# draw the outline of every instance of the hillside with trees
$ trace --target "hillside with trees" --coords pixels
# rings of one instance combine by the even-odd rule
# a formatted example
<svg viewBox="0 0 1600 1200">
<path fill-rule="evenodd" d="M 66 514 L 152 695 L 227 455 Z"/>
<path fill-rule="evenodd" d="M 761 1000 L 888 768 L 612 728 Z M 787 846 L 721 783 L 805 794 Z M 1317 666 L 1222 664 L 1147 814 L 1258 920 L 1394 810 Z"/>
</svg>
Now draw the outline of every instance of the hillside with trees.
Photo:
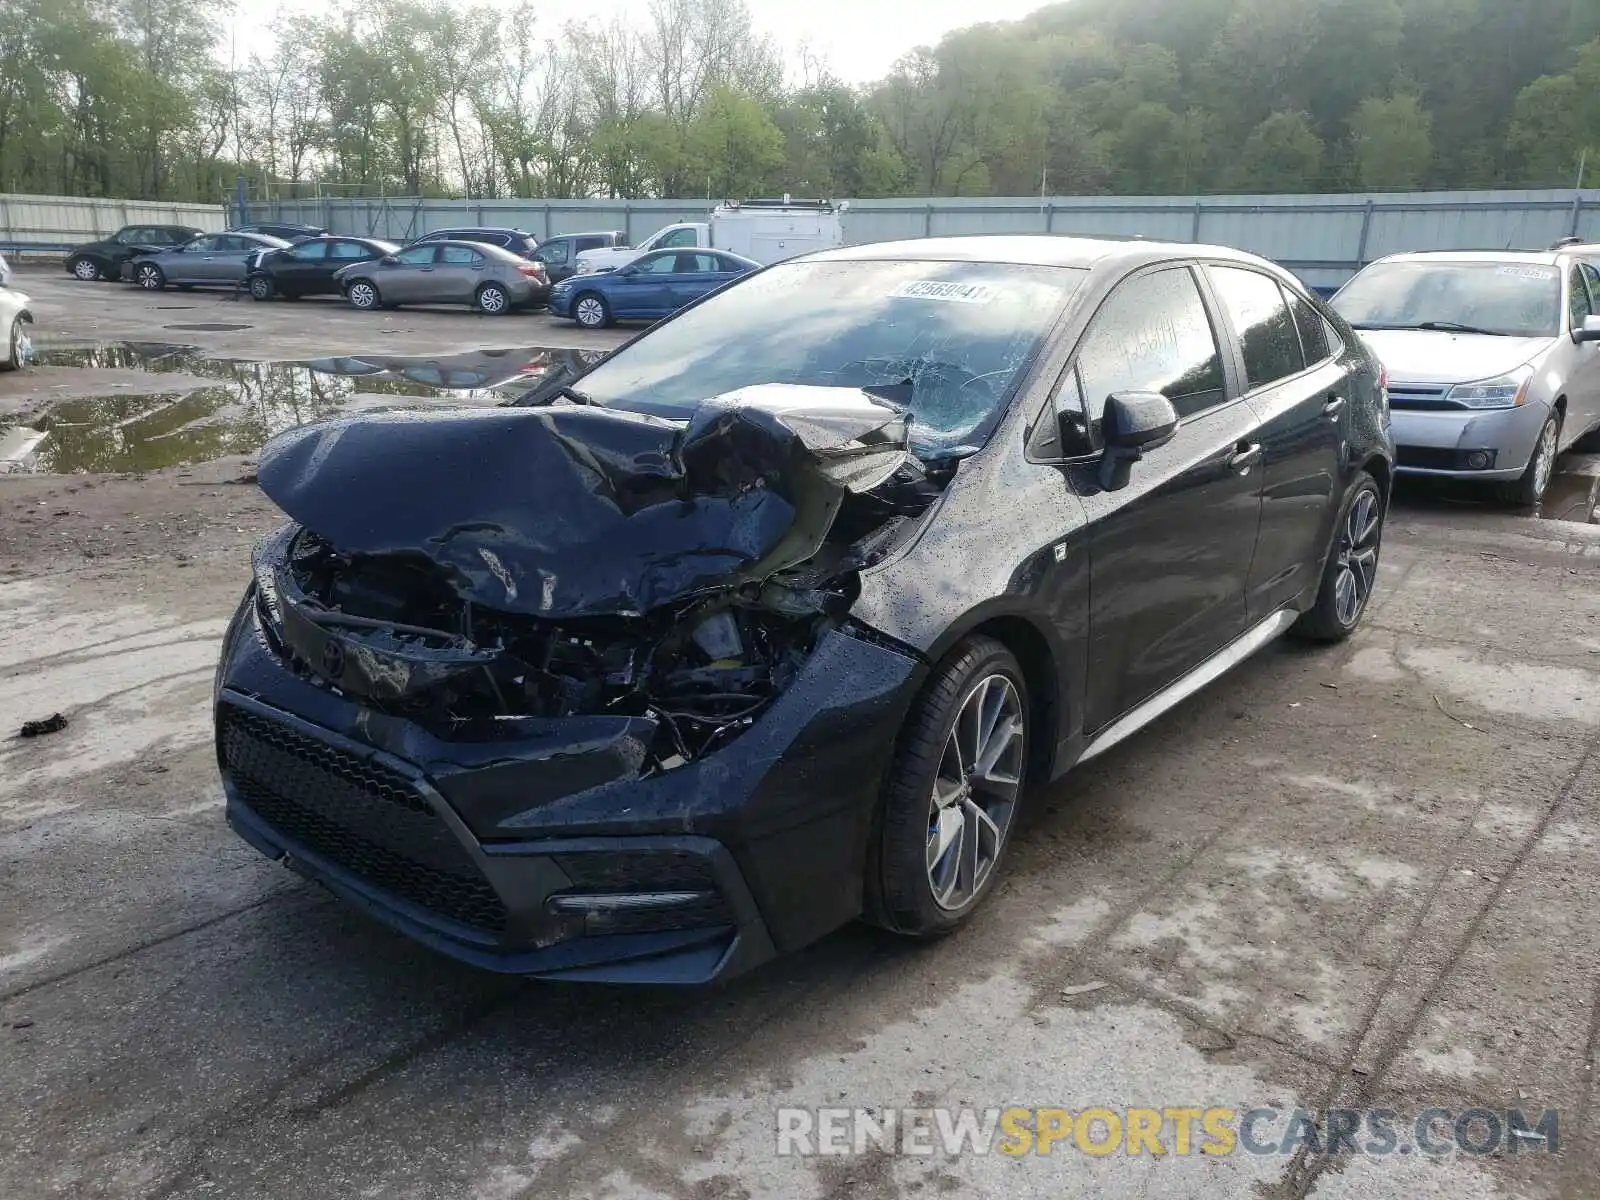
<svg viewBox="0 0 1600 1200">
<path fill-rule="evenodd" d="M 1593 0 L 1065 0 L 1017 22 L 973 25 L 904 55 L 885 79 L 853 87 L 810 60 L 794 62 L 755 32 L 745 0 L 652 0 L 648 19 L 629 25 L 551 27 L 531 2 L 512 11 L 443 0 L 370 0 L 279 23 L 271 46 L 228 45 L 223 0 L 7 0 L 0 22 L 0 191 L 217 201 L 242 171 L 256 192 L 551 197 L 723 197 L 787 191 L 838 196 L 1211 193 L 1574 185 L 1584 154 L 1600 181 L 1600 4 Z"/>
</svg>

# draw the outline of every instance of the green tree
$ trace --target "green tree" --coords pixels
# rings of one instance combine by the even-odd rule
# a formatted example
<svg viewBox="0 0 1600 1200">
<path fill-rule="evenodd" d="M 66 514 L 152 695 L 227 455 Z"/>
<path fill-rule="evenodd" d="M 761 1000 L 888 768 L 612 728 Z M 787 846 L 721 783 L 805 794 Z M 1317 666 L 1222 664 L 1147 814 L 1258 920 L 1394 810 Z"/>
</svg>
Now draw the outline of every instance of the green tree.
<svg viewBox="0 0 1600 1200">
<path fill-rule="evenodd" d="M 1433 151 L 1432 138 L 1432 117 L 1414 94 L 1402 94 L 1386 99 L 1369 98 L 1361 102 L 1351 120 L 1352 147 L 1358 183 L 1364 188 L 1376 190 L 1406 190 L 1418 187 L 1430 174 Z"/>
<path fill-rule="evenodd" d="M 699 107 L 699 112 L 686 131 L 685 146 L 686 167 L 691 178 L 705 177 L 708 185 L 708 197 L 739 199 L 761 192 L 784 161 L 784 137 L 762 105 L 754 99 L 725 86 L 715 89 Z"/>
<path fill-rule="evenodd" d="M 1246 139 L 1233 170 L 1233 184 L 1241 190 L 1251 192 L 1301 192 L 1313 190 L 1320 185 L 1324 153 L 1323 143 L 1316 133 L 1309 116 L 1302 112 L 1280 112 L 1272 114 L 1255 127 Z"/>
</svg>

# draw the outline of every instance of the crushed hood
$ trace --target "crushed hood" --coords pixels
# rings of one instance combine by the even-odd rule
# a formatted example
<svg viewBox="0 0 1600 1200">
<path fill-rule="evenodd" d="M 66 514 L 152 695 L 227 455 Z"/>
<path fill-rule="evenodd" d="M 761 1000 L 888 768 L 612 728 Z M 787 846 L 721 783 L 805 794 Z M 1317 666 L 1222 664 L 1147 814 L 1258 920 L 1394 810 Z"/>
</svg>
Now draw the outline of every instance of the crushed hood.
<svg viewBox="0 0 1600 1200">
<path fill-rule="evenodd" d="M 858 390 L 766 385 L 703 401 L 687 421 L 669 421 L 612 409 L 572 405 L 357 416 L 288 431 L 262 451 L 259 485 L 290 517 L 347 555 L 420 555 L 446 569 L 463 599 L 502 611 L 551 618 L 641 613 L 698 593 L 765 577 L 817 553 L 847 493 L 868 490 L 886 481 L 909 457 L 907 420 L 901 409 Z"/>
</svg>

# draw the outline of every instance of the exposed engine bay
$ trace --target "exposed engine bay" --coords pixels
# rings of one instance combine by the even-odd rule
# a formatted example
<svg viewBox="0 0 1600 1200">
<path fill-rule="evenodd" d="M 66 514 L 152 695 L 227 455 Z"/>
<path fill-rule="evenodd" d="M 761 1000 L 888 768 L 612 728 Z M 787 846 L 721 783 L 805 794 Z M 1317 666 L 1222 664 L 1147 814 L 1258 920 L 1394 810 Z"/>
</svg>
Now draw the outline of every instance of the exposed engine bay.
<svg viewBox="0 0 1600 1200">
<path fill-rule="evenodd" d="M 825 631 L 845 620 L 856 595 L 857 575 L 900 545 L 947 484 L 950 470 L 928 470 L 908 453 L 904 412 L 860 390 L 771 386 L 705 402 L 687 423 L 577 405 L 358 418 L 290 432 L 271 445 L 260 460 L 261 487 L 297 522 L 261 546 L 256 562 L 257 611 L 277 650 L 305 677 L 447 739 L 480 741 L 515 736 L 520 722 L 589 716 L 648 717 L 657 730 L 645 771 L 668 770 L 713 751 L 749 726 L 793 679 Z"/>
</svg>

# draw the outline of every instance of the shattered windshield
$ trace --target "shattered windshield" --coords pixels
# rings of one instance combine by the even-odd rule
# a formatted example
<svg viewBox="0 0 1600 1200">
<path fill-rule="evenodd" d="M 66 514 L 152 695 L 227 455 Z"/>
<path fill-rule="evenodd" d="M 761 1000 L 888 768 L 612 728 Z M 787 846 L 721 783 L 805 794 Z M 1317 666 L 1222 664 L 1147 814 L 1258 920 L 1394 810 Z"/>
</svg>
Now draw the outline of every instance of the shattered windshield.
<svg viewBox="0 0 1600 1200">
<path fill-rule="evenodd" d="M 1357 329 L 1378 330 L 1416 329 L 1526 337 L 1553 337 L 1559 330 L 1561 294 L 1560 273 L 1554 266 L 1519 262 L 1443 262 L 1432 259 L 1379 263 L 1365 269 L 1336 296 L 1331 305 Z"/>
<path fill-rule="evenodd" d="M 803 261 L 778 266 L 744 280 L 633 343 L 583 377 L 577 386 L 591 402 L 667 417 L 688 417 L 700 401 L 764 383 L 864 389 L 908 410 L 912 451 L 924 460 L 961 456 L 982 447 L 1035 351 L 1088 273 L 1081 269 L 967 262 Z"/>
</svg>

